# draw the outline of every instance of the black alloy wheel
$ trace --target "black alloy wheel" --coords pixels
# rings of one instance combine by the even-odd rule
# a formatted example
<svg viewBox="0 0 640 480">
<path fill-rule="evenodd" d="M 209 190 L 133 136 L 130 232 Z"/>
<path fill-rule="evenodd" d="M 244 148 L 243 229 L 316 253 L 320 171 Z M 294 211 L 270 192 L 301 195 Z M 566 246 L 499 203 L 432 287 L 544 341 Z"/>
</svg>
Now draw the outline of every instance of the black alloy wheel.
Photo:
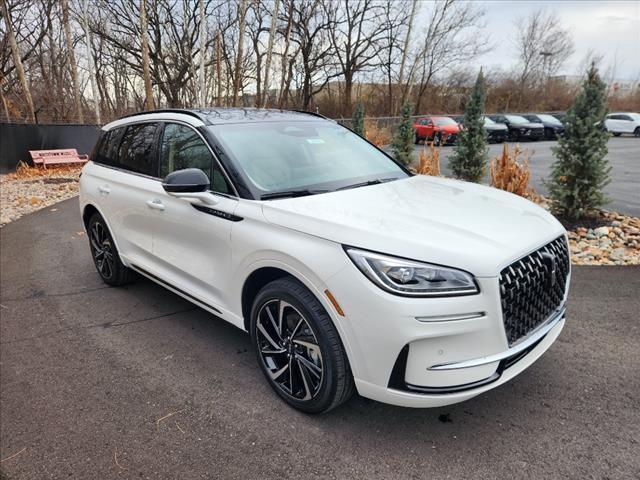
<svg viewBox="0 0 640 480">
<path fill-rule="evenodd" d="M 355 388 L 347 357 L 333 322 L 316 297 L 301 283 L 292 277 L 286 277 L 273 281 L 262 288 L 254 300 L 251 316 L 250 332 L 260 368 L 275 392 L 290 405 L 306 413 L 320 413 L 329 411 L 349 399 Z"/>
<path fill-rule="evenodd" d="M 113 286 L 118 286 L 129 282 L 132 277 L 132 272 L 122 264 L 117 250 L 111 234 L 104 220 L 100 215 L 96 213 L 90 218 L 87 231 L 89 239 L 91 254 L 98 273 L 104 282 Z"/>
</svg>

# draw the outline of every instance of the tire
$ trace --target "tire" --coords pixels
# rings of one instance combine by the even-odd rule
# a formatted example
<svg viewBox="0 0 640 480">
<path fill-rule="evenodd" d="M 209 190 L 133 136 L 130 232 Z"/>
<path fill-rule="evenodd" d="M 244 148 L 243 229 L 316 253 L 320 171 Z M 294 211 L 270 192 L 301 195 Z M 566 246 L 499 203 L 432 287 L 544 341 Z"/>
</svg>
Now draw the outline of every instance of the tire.
<svg viewBox="0 0 640 480">
<path fill-rule="evenodd" d="M 613 132 L 613 136 L 617 137 L 621 136 L 621 132 Z"/>
<path fill-rule="evenodd" d="M 134 275 L 132 271 L 123 265 L 120 258 L 112 236 L 102 216 L 95 212 L 90 219 L 88 224 L 87 233 L 89 240 L 91 254 L 98 273 L 103 281 L 107 284 L 113 286 L 121 286 L 131 281 Z"/>
<path fill-rule="evenodd" d="M 634 136 L 638 138 L 639 136 L 640 138 L 640 127 L 636 127 L 636 129 L 634 131 Z"/>
<path fill-rule="evenodd" d="M 435 135 L 434 133 L 433 141 L 435 146 L 440 146 L 442 142 L 442 134 L 440 133 L 436 133 Z"/>
<path fill-rule="evenodd" d="M 420 138 L 417 133 L 416 131 L 415 136 L 414 142 L 417 146 L 419 144 L 421 139 Z"/>
<path fill-rule="evenodd" d="M 314 295 L 303 285 L 291 276 L 272 281 L 261 289 L 254 300 L 251 313 L 250 332 L 258 363 L 269 384 L 281 398 L 291 406 L 306 413 L 314 414 L 327 412 L 348 400 L 352 395 L 355 388 L 348 360 L 338 334 L 328 314 Z"/>
</svg>

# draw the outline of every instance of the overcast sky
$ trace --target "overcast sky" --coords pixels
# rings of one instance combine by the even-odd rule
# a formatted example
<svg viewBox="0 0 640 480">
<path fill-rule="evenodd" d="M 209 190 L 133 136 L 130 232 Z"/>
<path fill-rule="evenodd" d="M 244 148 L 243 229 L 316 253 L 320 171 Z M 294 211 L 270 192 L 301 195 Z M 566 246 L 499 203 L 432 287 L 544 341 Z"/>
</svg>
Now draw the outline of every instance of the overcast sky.
<svg viewBox="0 0 640 480">
<path fill-rule="evenodd" d="M 564 1 L 542 0 L 533 1 L 527 0 L 514 1 L 502 0 L 490 0 L 485 2 L 487 30 L 494 48 L 478 60 L 479 64 L 488 68 L 500 66 L 506 69 L 512 66 L 517 60 L 513 50 L 513 40 L 516 29 L 514 23 L 518 17 L 524 16 L 542 7 L 558 14 L 564 26 L 572 33 L 575 44 L 575 52 L 562 69 L 561 74 L 576 74 L 589 50 L 604 54 L 604 69 L 616 62 L 616 79 L 637 79 L 640 75 L 640 0 L 613 1 L 609 0 L 586 1 L 582 0 Z"/>
</svg>

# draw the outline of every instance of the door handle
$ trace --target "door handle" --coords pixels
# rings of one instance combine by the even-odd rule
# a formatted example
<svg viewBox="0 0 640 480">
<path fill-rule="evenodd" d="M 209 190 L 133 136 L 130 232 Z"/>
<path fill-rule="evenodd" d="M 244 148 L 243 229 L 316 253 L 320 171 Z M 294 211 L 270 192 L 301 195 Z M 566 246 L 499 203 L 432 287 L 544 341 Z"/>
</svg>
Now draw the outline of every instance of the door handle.
<svg viewBox="0 0 640 480">
<path fill-rule="evenodd" d="M 146 202 L 146 203 L 149 208 L 162 211 L 165 210 L 165 207 L 161 200 L 157 199 L 153 199 L 155 200 L 150 200 Z"/>
<path fill-rule="evenodd" d="M 105 184 L 98 187 L 98 189 L 101 193 L 105 194 L 105 195 L 110 193 L 111 190 L 108 185 Z"/>
</svg>

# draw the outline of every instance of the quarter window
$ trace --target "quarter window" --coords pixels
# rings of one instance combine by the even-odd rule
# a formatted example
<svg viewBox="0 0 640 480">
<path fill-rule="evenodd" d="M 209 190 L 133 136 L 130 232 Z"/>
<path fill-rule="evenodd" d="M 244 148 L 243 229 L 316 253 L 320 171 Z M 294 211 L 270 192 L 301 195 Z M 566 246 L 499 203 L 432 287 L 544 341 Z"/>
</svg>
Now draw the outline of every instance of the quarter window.
<svg viewBox="0 0 640 480">
<path fill-rule="evenodd" d="M 121 167 L 134 172 L 152 176 L 157 176 L 157 169 L 155 165 L 153 153 L 154 140 L 156 131 L 156 124 L 137 124 L 128 126 L 121 141 L 119 151 L 119 163 Z"/>
<path fill-rule="evenodd" d="M 205 172 L 211 181 L 211 190 L 221 193 L 230 193 L 230 189 L 220 168 L 215 161 L 208 147 L 202 139 L 192 128 L 183 125 L 170 123 L 165 125 L 164 131 L 160 147 L 160 176 L 164 177 L 174 171 L 189 168 L 198 168 Z"/>
</svg>

